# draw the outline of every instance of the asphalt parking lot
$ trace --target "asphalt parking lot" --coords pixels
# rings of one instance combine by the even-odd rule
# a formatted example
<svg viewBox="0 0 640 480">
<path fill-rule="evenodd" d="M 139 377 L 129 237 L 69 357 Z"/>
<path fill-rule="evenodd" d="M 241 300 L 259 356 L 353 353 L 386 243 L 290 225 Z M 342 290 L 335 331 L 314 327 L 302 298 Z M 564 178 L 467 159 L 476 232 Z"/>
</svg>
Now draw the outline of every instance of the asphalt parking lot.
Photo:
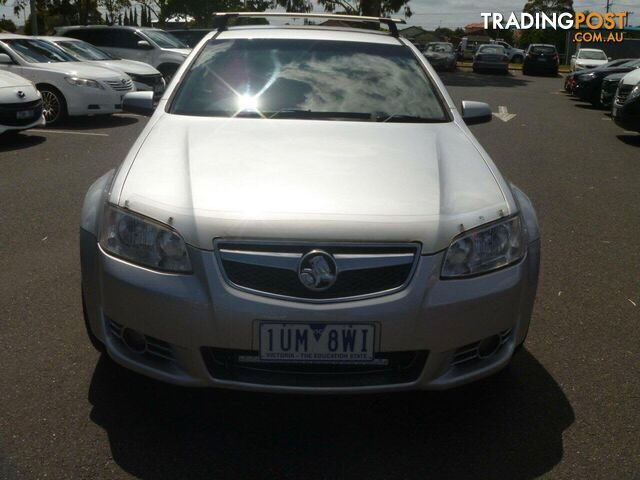
<svg viewBox="0 0 640 480">
<path fill-rule="evenodd" d="M 525 479 L 538 477 L 563 478 L 640 479 L 640 246 L 640 134 L 622 131 L 605 113 L 561 94 L 561 78 L 486 75 L 458 72 L 441 76 L 455 99 L 487 101 L 501 119 L 471 128 L 504 174 L 531 197 L 539 214 L 543 239 L 541 280 L 527 345 L 508 369 L 482 382 L 447 392 L 343 397 L 267 395 L 171 387 L 135 375 L 98 356 L 85 338 L 82 321 L 78 243 L 79 214 L 84 193 L 93 180 L 119 163 L 143 127 L 145 119 L 129 115 L 71 121 L 55 129 L 32 130 L 9 142 L 0 143 L 0 256 L 3 268 L 0 277 L 0 479 L 63 478 L 476 478 Z"/>
</svg>

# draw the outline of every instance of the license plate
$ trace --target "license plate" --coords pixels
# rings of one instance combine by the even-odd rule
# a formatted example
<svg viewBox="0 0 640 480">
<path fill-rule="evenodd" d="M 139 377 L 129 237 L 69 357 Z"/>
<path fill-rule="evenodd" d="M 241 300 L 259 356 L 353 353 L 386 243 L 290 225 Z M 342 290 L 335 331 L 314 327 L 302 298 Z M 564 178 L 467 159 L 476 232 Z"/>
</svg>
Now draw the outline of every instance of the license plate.
<svg viewBox="0 0 640 480">
<path fill-rule="evenodd" d="M 16 114 L 16 119 L 18 120 L 22 120 L 31 118 L 35 115 L 33 110 L 25 110 L 23 111 L 17 111 Z"/>
<path fill-rule="evenodd" d="M 319 363 L 333 363 L 337 364 L 352 363 L 368 363 L 374 360 L 375 325 L 370 324 L 280 323 L 262 322 L 260 326 L 260 340 L 259 357 L 261 361 L 274 362 Z"/>
<path fill-rule="evenodd" d="M 538 62 L 545 62 L 548 60 L 545 58 L 538 58 L 538 60 L 537 58 Z"/>
</svg>

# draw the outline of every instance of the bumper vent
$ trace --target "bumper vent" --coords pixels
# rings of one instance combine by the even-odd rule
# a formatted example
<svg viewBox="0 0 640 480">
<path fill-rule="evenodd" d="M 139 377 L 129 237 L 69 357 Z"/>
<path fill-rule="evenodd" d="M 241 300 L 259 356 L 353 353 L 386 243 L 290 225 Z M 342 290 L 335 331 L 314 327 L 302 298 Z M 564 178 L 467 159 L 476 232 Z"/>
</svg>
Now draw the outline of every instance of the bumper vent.
<svg viewBox="0 0 640 480">
<path fill-rule="evenodd" d="M 478 341 L 459 348 L 456 351 L 451 366 L 457 366 L 472 361 L 486 358 L 481 355 L 480 348 L 482 341 Z M 508 329 L 498 334 L 499 336 L 499 343 L 494 353 L 497 353 L 509 339 L 512 331 L 512 329 Z"/>
<path fill-rule="evenodd" d="M 8 126 L 14 126 L 18 127 L 28 125 L 37 120 L 42 114 L 42 100 L 39 99 L 35 101 L 0 105 L 0 124 Z M 18 119 L 18 112 L 28 111 L 31 110 L 32 114 L 26 118 L 22 118 Z"/>
<path fill-rule="evenodd" d="M 216 379 L 261 385 L 330 388 L 387 385 L 412 382 L 417 380 L 423 369 L 429 352 L 421 351 L 381 353 L 376 355 L 375 365 L 335 365 L 313 364 L 284 364 L 251 362 L 251 358 L 257 358 L 258 352 L 221 349 L 205 347 L 201 349 L 203 358 L 211 376 Z"/>
<path fill-rule="evenodd" d="M 174 362 L 175 360 L 170 344 L 164 341 L 145 335 L 144 337 L 146 341 L 146 350 L 140 354 L 145 355 L 149 355 L 161 359 Z M 125 345 L 123 338 L 124 326 L 108 318 L 109 333 L 120 342 Z"/>
<path fill-rule="evenodd" d="M 419 244 L 387 245 L 281 244 L 265 244 L 216 242 L 215 247 L 216 255 L 227 282 L 233 287 L 253 293 L 288 299 L 316 302 L 350 300 L 365 297 L 389 294 L 406 287 L 410 280 L 419 256 Z M 330 287 L 322 291 L 315 291 L 308 288 L 303 284 L 299 276 L 299 266 L 303 256 L 314 250 L 320 250 L 330 255 L 335 262 L 336 272 L 335 283 Z"/>
</svg>

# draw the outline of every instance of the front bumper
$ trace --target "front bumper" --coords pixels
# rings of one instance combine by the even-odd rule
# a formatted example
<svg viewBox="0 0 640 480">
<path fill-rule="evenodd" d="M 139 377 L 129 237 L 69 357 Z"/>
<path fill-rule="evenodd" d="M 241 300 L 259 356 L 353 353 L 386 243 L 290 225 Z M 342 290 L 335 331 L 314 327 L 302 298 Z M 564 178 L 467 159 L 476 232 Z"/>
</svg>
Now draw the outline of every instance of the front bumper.
<svg viewBox="0 0 640 480">
<path fill-rule="evenodd" d="M 70 116 L 78 116 L 104 114 L 109 114 L 122 112 L 122 100 L 125 94 L 135 91 L 134 89 L 127 91 L 117 91 L 107 87 L 103 89 L 84 87 L 72 87 L 67 89 L 63 92 L 67 103 L 67 111 Z"/>
<path fill-rule="evenodd" d="M 509 67 L 508 63 L 504 62 L 499 62 L 477 61 L 473 61 L 473 70 L 494 70 L 499 71 L 508 72 L 508 67 Z"/>
<path fill-rule="evenodd" d="M 539 241 L 532 243 L 525 258 L 517 264 L 477 278 L 442 281 L 439 276 L 443 254 L 421 256 L 412 280 L 405 289 L 387 296 L 340 303 L 313 304 L 270 298 L 238 290 L 226 284 L 212 251 L 188 249 L 195 273 L 188 275 L 165 274 L 132 265 L 102 252 L 93 234 L 81 229 L 82 283 L 89 326 L 94 335 L 105 344 L 108 354 L 118 363 L 137 372 L 171 383 L 192 386 L 212 386 L 261 391 L 323 393 L 388 391 L 450 388 L 490 375 L 508 363 L 516 347 L 523 342 L 527 334 L 537 282 L 539 259 Z M 262 319 L 288 322 L 367 323 L 376 325 L 376 351 L 391 356 L 416 352 L 411 375 L 399 375 L 373 376 L 343 375 L 338 381 L 335 376 L 323 377 L 316 383 L 278 372 L 251 371 L 218 361 L 217 368 L 212 363 L 211 352 L 225 353 L 230 362 L 236 353 L 251 354 L 258 350 L 258 324 Z M 117 334 L 123 326 L 145 334 L 161 354 L 135 353 L 126 347 Z M 472 358 L 460 363 L 460 355 L 481 340 L 493 335 L 503 335 L 500 349 L 488 358 Z"/>
<path fill-rule="evenodd" d="M 614 101 L 612 109 L 612 116 L 615 123 L 622 128 L 626 130 L 640 132 L 640 97 L 631 100 L 627 100 L 623 105 L 621 105 Z"/>
</svg>

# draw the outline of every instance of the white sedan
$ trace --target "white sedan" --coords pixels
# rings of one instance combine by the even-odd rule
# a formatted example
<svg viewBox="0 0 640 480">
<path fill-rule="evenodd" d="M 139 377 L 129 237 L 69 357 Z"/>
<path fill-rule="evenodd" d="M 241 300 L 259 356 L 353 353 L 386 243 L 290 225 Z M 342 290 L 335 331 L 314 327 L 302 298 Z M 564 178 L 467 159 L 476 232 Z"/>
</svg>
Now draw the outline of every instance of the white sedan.
<svg viewBox="0 0 640 480">
<path fill-rule="evenodd" d="M 0 34 L 0 71 L 4 70 L 23 76 L 34 83 L 42 95 L 44 106 L 44 114 L 47 124 L 53 124 L 68 116 L 77 116 L 118 113 L 122 111 L 122 99 L 125 94 L 136 90 L 132 80 L 126 75 L 114 70 L 77 61 L 61 49 L 49 43 L 29 37 L 12 34 Z"/>
<path fill-rule="evenodd" d="M 577 54 L 572 56 L 570 63 L 571 71 L 574 72 L 580 70 L 594 68 L 605 64 L 610 60 L 604 51 L 599 49 L 593 49 L 583 48 L 578 50 Z"/>
<path fill-rule="evenodd" d="M 161 73 L 149 64 L 138 61 L 119 58 L 93 45 L 82 40 L 67 37 L 49 36 L 41 36 L 36 38 L 52 43 L 80 61 L 85 61 L 125 73 L 133 80 L 137 91 L 153 91 L 157 99 L 161 96 L 165 89 L 166 84 Z"/>
<path fill-rule="evenodd" d="M 0 135 L 6 132 L 19 131 L 45 124 L 42 112 L 42 96 L 31 82 L 17 75 L 7 72 L 0 71 Z"/>
</svg>

